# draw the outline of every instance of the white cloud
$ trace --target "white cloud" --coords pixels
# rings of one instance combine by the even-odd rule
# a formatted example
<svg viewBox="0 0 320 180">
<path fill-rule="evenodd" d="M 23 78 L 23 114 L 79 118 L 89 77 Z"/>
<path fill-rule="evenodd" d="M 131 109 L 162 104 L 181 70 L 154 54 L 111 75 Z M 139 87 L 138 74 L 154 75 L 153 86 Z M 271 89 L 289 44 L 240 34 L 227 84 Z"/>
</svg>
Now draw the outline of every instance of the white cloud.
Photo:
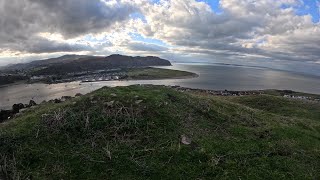
<svg viewBox="0 0 320 180">
<path fill-rule="evenodd" d="M 303 1 L 293 0 L 221 0 L 220 3 L 223 13 L 219 14 L 214 13 L 207 4 L 193 0 L 163 0 L 156 4 L 150 3 L 144 6 L 141 11 L 145 16 L 146 22 L 140 21 L 136 22 L 136 27 L 141 34 L 148 37 L 159 39 L 173 46 L 189 47 L 200 52 L 215 50 L 220 51 L 225 54 L 253 54 L 277 59 L 296 60 L 306 61 L 320 56 L 320 49 L 319 44 L 320 40 L 319 31 L 319 24 L 314 24 L 310 15 L 300 16 L 296 15 L 293 6 L 301 6 Z M 288 8 L 280 8 L 284 5 L 288 6 Z"/>
</svg>

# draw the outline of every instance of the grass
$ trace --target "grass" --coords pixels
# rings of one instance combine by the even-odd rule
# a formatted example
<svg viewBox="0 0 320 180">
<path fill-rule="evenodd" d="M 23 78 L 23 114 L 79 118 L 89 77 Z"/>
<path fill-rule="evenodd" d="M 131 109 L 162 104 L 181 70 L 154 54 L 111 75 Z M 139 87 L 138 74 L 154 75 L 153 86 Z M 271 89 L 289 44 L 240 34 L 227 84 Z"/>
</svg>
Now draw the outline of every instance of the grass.
<svg viewBox="0 0 320 180">
<path fill-rule="evenodd" d="M 0 157 L 1 177 L 5 179 L 183 179 L 320 179 L 320 105 L 296 100 L 292 100 L 270 95 L 245 96 L 241 97 L 226 97 L 210 96 L 178 92 L 170 88 L 159 86 L 130 86 L 128 87 L 103 88 L 85 96 L 73 99 L 61 104 L 43 104 L 6 123 L 0 124 Z M 181 136 L 186 136 L 193 141 L 189 145 L 181 143 Z"/>
<path fill-rule="evenodd" d="M 267 95 L 264 95 L 260 96 L 248 96 L 242 97 L 228 98 L 235 102 L 249 107 L 258 109 L 267 112 L 274 113 L 280 115 L 289 117 L 293 117 L 313 119 L 319 119 L 320 121 L 320 108 L 319 103 L 315 102 L 311 102 L 302 100 L 293 100 L 288 98 L 284 98 L 277 96 Z"/>
<path fill-rule="evenodd" d="M 126 79 L 144 80 L 153 79 L 165 79 L 180 78 L 193 77 L 198 76 L 195 74 L 190 72 L 184 71 L 167 69 L 157 68 L 147 67 L 149 68 L 138 68 L 128 69 L 127 72 L 128 78 Z"/>
</svg>

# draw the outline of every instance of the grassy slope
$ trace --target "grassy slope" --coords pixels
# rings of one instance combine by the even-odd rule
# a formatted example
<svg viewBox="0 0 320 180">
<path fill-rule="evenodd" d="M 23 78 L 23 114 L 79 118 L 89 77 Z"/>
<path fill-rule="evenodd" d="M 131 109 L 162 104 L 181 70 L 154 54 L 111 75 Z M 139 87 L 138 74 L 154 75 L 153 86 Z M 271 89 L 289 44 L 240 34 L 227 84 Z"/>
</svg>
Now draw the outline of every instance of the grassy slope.
<svg viewBox="0 0 320 180">
<path fill-rule="evenodd" d="M 80 98 L 74 99 L 63 104 L 49 105 L 44 104 L 16 119 L 0 125 L 0 165 L 2 169 L 2 177 L 44 179 L 147 179 L 198 179 L 291 179 L 320 179 L 320 105 L 268 95 L 239 97 L 218 97 L 181 93 L 168 88 L 156 86 L 145 87 L 137 86 L 129 87 L 104 88 Z M 186 135 L 192 138 L 192 145 L 185 145 L 180 143 L 181 135 Z"/>
<path fill-rule="evenodd" d="M 129 79 L 137 79 L 135 80 L 144 79 L 163 79 L 176 78 L 193 77 L 197 75 L 195 74 L 190 72 L 177 70 L 166 69 L 158 68 L 153 68 L 149 67 L 147 68 L 140 68 L 128 69 L 128 70 L 127 74 Z"/>
</svg>

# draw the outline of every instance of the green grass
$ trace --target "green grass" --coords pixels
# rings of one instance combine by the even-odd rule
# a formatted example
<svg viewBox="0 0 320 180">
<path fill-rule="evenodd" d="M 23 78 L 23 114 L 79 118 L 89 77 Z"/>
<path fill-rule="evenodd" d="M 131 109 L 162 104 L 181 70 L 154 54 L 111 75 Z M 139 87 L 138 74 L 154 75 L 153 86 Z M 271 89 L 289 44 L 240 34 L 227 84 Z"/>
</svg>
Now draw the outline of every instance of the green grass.
<svg viewBox="0 0 320 180">
<path fill-rule="evenodd" d="M 157 68 L 147 67 L 149 68 L 140 68 L 128 69 L 127 71 L 128 79 L 134 79 L 139 80 L 144 79 L 142 80 L 149 79 L 165 79 L 180 78 L 193 77 L 198 76 L 195 74 L 190 72 L 184 71 L 167 69 Z"/>
<path fill-rule="evenodd" d="M 313 179 L 320 179 L 320 131 L 319 104 L 287 99 L 269 95 L 234 97 L 222 97 L 191 94 L 178 92 L 172 89 L 160 86 L 131 86 L 127 87 L 103 88 L 85 96 L 77 98 L 62 104 L 43 104 L 26 112 L 21 116 L 0 125 L 0 162 L 1 172 L 0 178 L 15 179 L 157 179 Z M 188 145 L 181 143 L 181 135 L 185 135 L 192 139 L 192 143 Z"/>
<path fill-rule="evenodd" d="M 292 117 L 305 118 L 320 120 L 320 108 L 319 103 L 302 100 L 294 100 L 292 99 L 275 96 L 269 95 L 262 95 L 260 96 L 250 96 L 230 98 L 233 101 L 237 103 L 245 105 L 249 107 L 261 110 L 267 112 L 269 112 L 284 116 Z"/>
</svg>

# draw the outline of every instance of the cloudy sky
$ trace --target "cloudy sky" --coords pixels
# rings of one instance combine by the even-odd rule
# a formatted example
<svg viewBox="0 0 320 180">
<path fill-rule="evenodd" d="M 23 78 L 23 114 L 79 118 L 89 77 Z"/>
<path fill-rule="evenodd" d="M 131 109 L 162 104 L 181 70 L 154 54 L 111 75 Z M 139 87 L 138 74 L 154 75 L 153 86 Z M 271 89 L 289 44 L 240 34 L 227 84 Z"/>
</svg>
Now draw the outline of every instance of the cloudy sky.
<svg viewBox="0 0 320 180">
<path fill-rule="evenodd" d="M 65 54 L 82 54 L 105 55 L 116 54 L 137 55 L 154 55 L 178 62 L 220 62 L 238 64 L 248 64 L 310 72 L 320 72 L 320 0 L 133 0 L 0 0 L 0 65 L 8 64 L 58 56 Z"/>
</svg>

